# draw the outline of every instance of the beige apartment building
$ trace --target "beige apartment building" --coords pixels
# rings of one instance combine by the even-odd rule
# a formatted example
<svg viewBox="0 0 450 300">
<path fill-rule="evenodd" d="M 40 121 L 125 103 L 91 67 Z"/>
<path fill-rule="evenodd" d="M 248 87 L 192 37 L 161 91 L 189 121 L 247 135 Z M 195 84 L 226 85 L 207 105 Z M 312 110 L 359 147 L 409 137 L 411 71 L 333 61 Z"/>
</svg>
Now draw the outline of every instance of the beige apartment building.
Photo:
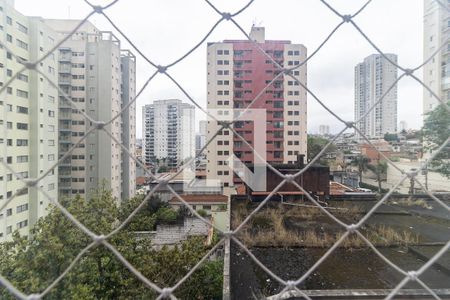
<svg viewBox="0 0 450 300">
<path fill-rule="evenodd" d="M 41 75 L 35 72 L 27 70 L 19 74 L 15 80 L 10 84 L 2 94 L 0 100 L 0 159 L 10 167 L 20 176 L 26 178 L 37 178 L 52 167 L 58 158 L 58 91 Z M 18 61 L 34 61 L 43 56 L 49 49 L 53 47 L 58 39 L 57 34 L 43 22 L 42 18 L 25 16 L 14 9 L 14 0 L 0 0 L 0 41 L 4 46 L 0 47 L 0 85 L 2 86 L 17 72 L 24 66 Z M 7 168 L 0 163 L 0 205 L 4 204 L 13 195 L 18 194 L 0 213 L 0 242 L 10 240 L 13 232 L 18 230 L 21 235 L 27 236 L 31 227 L 39 217 L 46 215 L 49 201 L 41 192 L 34 188 L 22 189 L 25 185 Z M 57 198 L 58 184 L 58 167 L 38 182 L 38 186 L 53 198 Z M 58 66 L 57 55 L 52 54 L 36 66 L 53 81 L 58 82 Z"/>
<path fill-rule="evenodd" d="M 434 0 L 424 0 L 424 7 L 423 48 L 424 62 L 431 58 L 423 67 L 423 82 L 439 97 L 445 101 L 450 101 L 450 48 L 447 40 L 449 36 L 450 24 L 450 14 L 448 10 L 450 5 L 447 1 L 441 1 L 441 4 Z M 430 91 L 425 88 L 423 90 L 423 113 L 425 114 L 435 109 L 440 104 Z M 446 43 L 442 49 L 434 56 L 433 55 L 443 43 Z M 443 5 L 449 6 L 446 9 Z"/>
<path fill-rule="evenodd" d="M 92 124 L 81 114 L 80 110 L 84 112 L 94 120 L 106 122 L 118 114 L 135 96 L 136 91 L 135 72 L 136 68 L 134 55 L 130 51 L 122 50 L 120 42 L 111 32 L 99 31 L 91 22 L 87 22 L 60 47 L 57 58 L 58 62 L 59 86 L 77 105 L 78 109 L 64 99 L 63 95 L 59 95 L 59 157 L 63 156 L 77 141 L 83 137 Z M 77 195 L 88 197 L 91 192 L 104 183 L 106 187 L 111 189 L 113 195 L 119 202 L 135 195 L 135 163 L 130 159 L 120 146 L 104 132 L 100 130 L 89 134 L 85 140 L 59 165 L 59 195 L 67 197 Z M 135 105 L 133 104 L 121 115 L 105 127 L 108 131 L 134 155 L 135 151 Z M 48 20 L 44 22 L 60 34 L 60 39 L 73 30 L 80 20 Z"/>
<path fill-rule="evenodd" d="M 249 108 L 266 110 L 266 134 L 262 136 L 254 136 L 254 122 L 244 121 L 234 124 L 235 130 L 247 140 L 253 146 L 264 138 L 266 144 L 266 160 L 270 163 L 275 164 L 279 163 L 292 164 L 297 161 L 297 155 L 302 154 L 306 155 L 307 149 L 307 92 L 301 85 L 289 76 L 283 75 L 273 82 L 267 89 L 263 90 L 280 71 L 270 58 L 286 68 L 292 68 L 301 64 L 307 57 L 307 48 L 300 44 L 294 44 L 286 40 L 266 40 L 264 27 L 252 27 L 250 37 L 258 44 L 256 45 L 248 40 L 226 40 L 222 42 L 208 43 L 207 52 L 207 108 L 215 110 L 216 117 L 220 115 L 225 119 L 231 120 L 233 109 L 245 109 L 262 92 L 258 99 Z M 239 181 L 234 174 L 233 167 L 229 165 L 228 159 L 232 153 L 246 165 L 254 163 L 254 152 L 229 130 L 225 128 L 207 148 L 207 180 L 220 180 L 224 186 L 232 186 Z M 291 72 L 305 87 L 307 83 L 307 66 L 305 64 Z M 211 140 L 220 127 L 218 123 L 210 119 L 207 125 L 207 140 Z M 259 48 L 263 49 L 264 53 Z"/>
</svg>

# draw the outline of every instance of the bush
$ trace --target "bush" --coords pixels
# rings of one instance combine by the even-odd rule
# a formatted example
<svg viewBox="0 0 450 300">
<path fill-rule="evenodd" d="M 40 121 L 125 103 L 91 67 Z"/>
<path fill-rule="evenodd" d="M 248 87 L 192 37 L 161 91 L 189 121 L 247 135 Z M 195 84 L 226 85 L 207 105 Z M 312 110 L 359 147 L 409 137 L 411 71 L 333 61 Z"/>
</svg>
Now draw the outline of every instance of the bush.
<svg viewBox="0 0 450 300">
<path fill-rule="evenodd" d="M 204 262 L 202 266 L 196 271 L 192 275 L 186 282 L 181 285 L 177 296 L 183 299 L 222 299 L 223 277 L 223 263 L 222 259 L 217 261 L 208 261 Z"/>
<path fill-rule="evenodd" d="M 253 227 L 259 230 L 264 229 L 268 229 L 272 227 L 273 225 L 273 223 L 271 219 L 267 216 L 263 215 L 258 215 L 258 214 L 252 217 L 254 218 L 251 219 L 252 227 Z"/>
<path fill-rule="evenodd" d="M 200 216 L 205 218 L 205 216 L 206 218 L 208 214 L 207 214 L 206 210 L 202 209 L 198 210 L 197 211 L 197 212 Z"/>
<path fill-rule="evenodd" d="M 178 213 L 173 209 L 169 207 L 161 207 L 156 213 L 158 222 L 161 223 L 167 224 L 168 223 L 172 223 L 176 222 L 178 215 Z"/>
</svg>

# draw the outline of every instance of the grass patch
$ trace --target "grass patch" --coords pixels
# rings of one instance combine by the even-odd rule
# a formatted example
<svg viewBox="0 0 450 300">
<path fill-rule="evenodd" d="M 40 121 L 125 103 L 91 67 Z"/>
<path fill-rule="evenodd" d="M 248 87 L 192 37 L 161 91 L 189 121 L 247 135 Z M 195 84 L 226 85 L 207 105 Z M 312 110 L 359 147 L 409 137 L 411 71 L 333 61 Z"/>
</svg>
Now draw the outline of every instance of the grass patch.
<svg viewBox="0 0 450 300">
<path fill-rule="evenodd" d="M 327 216 L 319 208 L 290 206 L 277 203 L 275 204 L 271 203 L 269 207 L 261 209 L 247 222 L 239 232 L 237 236 L 247 247 L 317 247 L 319 248 L 330 247 L 338 241 L 346 231 Z M 391 246 L 416 244 L 420 241 L 417 235 L 407 231 L 398 230 L 382 225 L 362 228 L 360 231 L 364 234 L 364 236 L 376 246 Z M 357 218 L 362 212 L 359 207 L 343 203 L 340 210 L 332 211 L 333 215 L 349 220 Z M 239 204 L 233 212 L 232 223 L 234 229 L 241 224 L 250 213 L 246 205 Z M 339 247 L 350 248 L 358 248 L 367 247 L 366 243 L 355 234 L 350 234 L 342 243 Z"/>
<path fill-rule="evenodd" d="M 419 207 L 427 209 L 432 209 L 432 206 L 428 204 L 426 200 L 422 199 L 414 199 L 411 197 L 407 198 L 409 199 L 404 199 L 397 201 L 391 201 L 390 203 L 401 206 L 408 207 Z"/>
</svg>

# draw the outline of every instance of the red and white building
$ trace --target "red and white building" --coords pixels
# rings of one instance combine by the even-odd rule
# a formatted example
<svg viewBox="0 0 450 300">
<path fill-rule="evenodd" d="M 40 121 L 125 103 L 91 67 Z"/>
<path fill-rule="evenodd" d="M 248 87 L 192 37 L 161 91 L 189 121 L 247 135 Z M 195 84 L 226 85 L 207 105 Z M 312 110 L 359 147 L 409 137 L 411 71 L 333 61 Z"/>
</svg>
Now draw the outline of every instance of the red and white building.
<svg viewBox="0 0 450 300">
<path fill-rule="evenodd" d="M 208 109 L 219 110 L 219 114 L 231 114 L 232 109 L 244 109 L 252 103 L 251 109 L 266 109 L 266 160 L 270 163 L 277 163 L 292 164 L 296 162 L 298 153 L 306 155 L 307 149 L 307 91 L 291 77 L 284 74 L 277 78 L 265 91 L 264 88 L 282 71 L 272 62 L 271 58 L 285 68 L 290 68 L 300 65 L 307 57 L 307 48 L 300 44 L 294 44 L 286 40 L 266 40 L 264 27 L 252 27 L 250 37 L 256 44 L 248 40 L 226 40 L 222 42 L 209 43 L 207 49 L 207 105 Z M 243 163 L 250 164 L 254 162 L 254 152 L 227 128 L 221 132 L 207 148 L 207 179 L 218 179 L 226 186 L 232 186 L 239 181 L 228 164 L 228 158 L 233 152 Z M 256 139 L 265 137 L 259 136 L 254 136 L 253 122 L 243 121 L 234 125 L 235 130 L 253 146 Z M 307 77 L 307 66 L 305 64 L 291 72 L 306 87 Z M 209 118 L 207 126 L 207 140 L 211 139 L 221 126 Z M 262 90 L 263 92 L 256 101 L 252 102 Z"/>
</svg>

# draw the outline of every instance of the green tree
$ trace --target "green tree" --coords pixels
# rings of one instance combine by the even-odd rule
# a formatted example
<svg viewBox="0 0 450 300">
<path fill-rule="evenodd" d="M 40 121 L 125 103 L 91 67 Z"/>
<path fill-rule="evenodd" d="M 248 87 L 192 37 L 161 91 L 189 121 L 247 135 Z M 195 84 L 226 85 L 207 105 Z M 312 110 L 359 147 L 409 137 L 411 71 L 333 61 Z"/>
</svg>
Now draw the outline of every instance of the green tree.
<svg viewBox="0 0 450 300">
<path fill-rule="evenodd" d="M 132 219 L 127 225 L 127 230 L 132 231 L 152 231 L 155 229 L 157 218 L 155 214 L 154 214 L 159 207 L 158 205 L 162 203 L 162 202 L 158 196 L 151 196 L 144 204 L 144 205 Z M 141 204 L 144 199 L 144 195 L 141 195 L 130 199 L 122 204 L 121 208 L 119 212 L 119 217 L 120 222 L 125 221 L 130 214 Z"/>
<path fill-rule="evenodd" d="M 425 150 L 433 152 L 438 149 L 450 136 L 450 112 L 447 111 L 442 104 L 426 115 L 423 128 L 423 137 L 425 144 Z M 431 161 L 431 167 L 436 171 L 450 179 L 450 145 L 448 145 Z M 450 105 L 450 101 L 446 104 Z"/>
<path fill-rule="evenodd" d="M 203 209 L 199 209 L 198 211 L 197 209 L 197 213 L 201 216 L 205 218 L 206 216 L 207 218 L 207 211 Z"/>
<path fill-rule="evenodd" d="M 31 237 L 27 240 L 15 233 L 12 241 L 2 244 L 0 251 L 0 257 L 10 260 L 0 264 L 0 273 L 5 274 L 14 285 L 27 294 L 41 292 L 64 271 L 80 252 L 84 248 L 91 243 L 91 239 L 61 213 L 59 209 L 52 207 L 47 217 L 40 219 L 32 231 Z M 47 299 L 113 299 L 142 295 L 152 296 L 154 293 L 142 287 L 138 280 L 121 264 L 109 250 L 102 246 L 98 246 L 90 249 L 56 287 L 49 292 Z M 88 202 L 78 196 L 72 199 L 62 200 L 62 205 L 89 229 L 97 234 L 107 234 L 114 229 L 118 216 L 119 210 L 110 192 L 104 189 L 99 189 Z M 119 251 L 129 258 L 136 258 L 142 256 L 143 251 L 150 248 L 149 242 L 145 240 L 138 241 L 131 232 L 121 231 L 110 239 L 110 243 L 116 246 Z M 1 298 L 12 298 L 3 289 Z M 134 290 L 129 290 L 131 285 Z"/>
<path fill-rule="evenodd" d="M 55 280 L 71 263 L 75 258 L 92 240 L 55 207 L 51 207 L 47 216 L 39 220 L 28 239 L 20 236 L 15 231 L 12 241 L 0 244 L 0 273 L 26 294 L 41 292 Z M 71 271 L 47 294 L 46 299 L 153 299 L 158 296 L 154 291 L 148 288 L 117 259 L 113 253 L 101 244 L 92 248 L 84 254 Z M 175 247 L 156 250 L 152 247 L 150 240 L 145 238 L 137 238 L 133 228 L 144 229 L 158 217 L 150 202 L 146 204 L 130 224 L 107 240 L 134 266 L 151 281 L 162 287 L 172 286 L 177 282 L 207 253 L 208 249 L 204 244 L 204 237 L 192 238 Z M 108 190 L 101 188 L 87 201 L 78 196 L 72 199 L 61 200 L 61 204 L 83 224 L 97 234 L 107 234 L 116 228 L 141 202 L 142 198 L 131 199 L 121 207 L 116 206 L 116 201 Z M 220 278 L 222 271 L 212 265 L 219 264 L 215 261 L 207 261 L 174 292 L 176 296 L 182 298 L 187 294 L 189 299 L 210 299 L 221 291 Z M 0 286 L 0 299 L 14 299 L 5 289 Z M 197 285 L 210 282 L 213 286 Z"/>
<path fill-rule="evenodd" d="M 329 140 L 325 139 L 326 138 L 316 136 L 308 135 L 307 142 L 307 149 L 308 161 L 310 161 L 316 157 L 320 152 L 329 142 Z M 324 153 L 323 155 L 325 155 L 332 152 L 336 151 L 336 146 L 333 144 L 331 144 Z M 322 158 L 323 156 L 319 159 L 319 163 L 326 164 L 326 163 Z"/>
<path fill-rule="evenodd" d="M 161 207 L 156 213 L 157 221 L 161 223 L 168 224 L 176 222 L 176 219 L 177 221 L 179 215 L 177 211 L 170 207 Z"/>
<path fill-rule="evenodd" d="M 359 180 L 360 184 L 362 181 L 362 174 L 368 170 L 369 162 L 370 161 L 369 158 L 363 155 L 357 155 L 352 162 L 352 165 L 357 166 L 358 170 Z"/>
<path fill-rule="evenodd" d="M 398 141 L 398 136 L 399 135 L 395 134 L 386 133 L 384 136 L 384 140 L 389 142 L 392 141 Z"/>
<path fill-rule="evenodd" d="M 382 187 L 381 183 L 383 179 L 387 172 L 388 166 L 386 162 L 379 161 L 374 165 L 370 164 L 367 166 L 369 170 L 370 170 L 375 173 L 377 177 L 378 187 L 378 192 L 381 193 L 382 193 Z"/>
</svg>

